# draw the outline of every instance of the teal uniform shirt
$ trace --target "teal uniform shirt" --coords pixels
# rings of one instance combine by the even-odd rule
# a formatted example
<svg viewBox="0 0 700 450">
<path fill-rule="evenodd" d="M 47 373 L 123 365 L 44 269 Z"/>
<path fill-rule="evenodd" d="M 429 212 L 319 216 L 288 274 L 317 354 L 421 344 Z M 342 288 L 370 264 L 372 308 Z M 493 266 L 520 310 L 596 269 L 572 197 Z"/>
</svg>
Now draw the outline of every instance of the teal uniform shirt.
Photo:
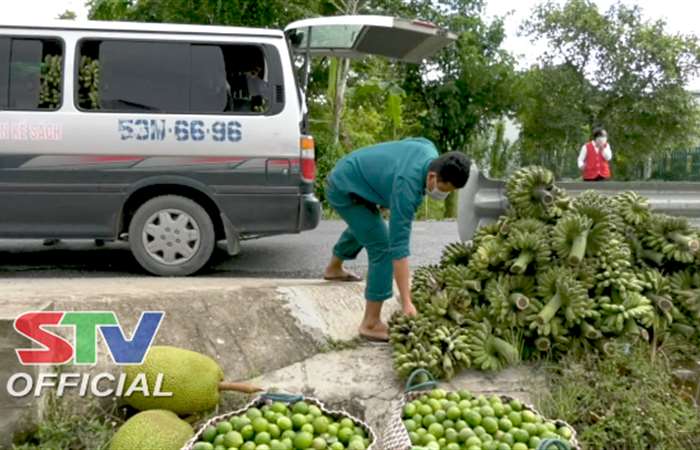
<svg viewBox="0 0 700 450">
<path fill-rule="evenodd" d="M 432 142 L 424 138 L 411 138 L 402 140 L 383 143 L 354 151 L 339 161 L 329 177 L 335 190 L 348 194 L 353 193 L 373 204 L 390 209 L 389 234 L 389 251 L 393 261 L 404 258 L 410 255 L 410 238 L 412 222 L 425 194 L 425 185 L 429 166 L 439 155 L 436 147 Z"/>
</svg>

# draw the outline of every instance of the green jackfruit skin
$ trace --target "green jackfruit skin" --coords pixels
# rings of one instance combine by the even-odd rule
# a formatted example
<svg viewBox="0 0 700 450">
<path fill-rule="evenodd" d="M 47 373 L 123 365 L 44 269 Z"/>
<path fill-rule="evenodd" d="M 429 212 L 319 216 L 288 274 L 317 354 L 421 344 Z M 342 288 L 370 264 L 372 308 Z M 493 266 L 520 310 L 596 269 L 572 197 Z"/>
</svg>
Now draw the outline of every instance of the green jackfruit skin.
<svg viewBox="0 0 700 450">
<path fill-rule="evenodd" d="M 139 413 L 131 418 L 115 433 L 110 444 L 110 450 L 179 450 L 194 434 L 192 427 L 170 411 L 162 410 L 152 410 Z"/>
<path fill-rule="evenodd" d="M 128 366 L 123 370 L 126 374 L 126 386 L 130 386 L 138 373 L 145 373 L 148 381 L 149 391 L 153 390 L 158 373 L 163 373 L 162 392 L 172 392 L 172 397 L 144 397 L 142 393 L 138 392 L 124 398 L 125 402 L 138 410 L 161 409 L 169 410 L 178 414 L 187 414 L 211 410 L 219 404 L 219 393 L 218 386 L 224 376 L 223 371 L 216 361 L 209 357 L 192 351 L 169 346 L 152 346 L 142 365 L 134 366 Z"/>
</svg>

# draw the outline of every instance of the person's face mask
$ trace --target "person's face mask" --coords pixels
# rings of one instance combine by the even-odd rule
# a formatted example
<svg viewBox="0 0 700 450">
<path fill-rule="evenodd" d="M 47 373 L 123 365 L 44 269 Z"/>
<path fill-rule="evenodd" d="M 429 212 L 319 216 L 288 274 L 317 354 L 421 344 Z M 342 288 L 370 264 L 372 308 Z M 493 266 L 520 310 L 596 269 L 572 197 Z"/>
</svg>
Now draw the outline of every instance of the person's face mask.
<svg viewBox="0 0 700 450">
<path fill-rule="evenodd" d="M 431 198 L 438 201 L 444 201 L 450 193 L 446 192 L 440 190 L 437 185 L 437 181 L 436 177 L 432 177 L 433 182 L 433 186 L 432 190 L 426 187 L 426 194 Z"/>
<path fill-rule="evenodd" d="M 597 140 L 596 141 L 599 146 L 604 146 L 607 142 L 607 137 L 599 137 L 595 139 Z"/>
</svg>

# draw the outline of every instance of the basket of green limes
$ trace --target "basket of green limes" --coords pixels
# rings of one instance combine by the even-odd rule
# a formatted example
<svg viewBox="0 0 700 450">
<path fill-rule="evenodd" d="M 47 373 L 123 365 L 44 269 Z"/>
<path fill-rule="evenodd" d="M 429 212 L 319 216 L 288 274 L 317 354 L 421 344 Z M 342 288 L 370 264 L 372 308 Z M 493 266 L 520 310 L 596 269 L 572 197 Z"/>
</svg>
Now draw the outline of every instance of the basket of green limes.
<svg viewBox="0 0 700 450">
<path fill-rule="evenodd" d="M 256 398 L 240 410 L 212 418 L 204 424 L 194 436 L 181 450 L 372 450 L 376 450 L 376 435 L 369 425 L 343 411 L 329 410 L 317 399 L 296 395 L 265 393 Z"/>
<path fill-rule="evenodd" d="M 580 450 L 574 429 L 561 420 L 548 420 L 532 407 L 508 396 L 475 396 L 467 390 L 450 392 L 440 389 L 430 373 L 423 369 L 417 369 L 408 379 L 404 395 L 397 405 L 383 436 L 383 450 L 413 450 L 417 448 L 428 450 Z M 419 377 L 424 377 L 422 382 L 414 383 Z"/>
</svg>

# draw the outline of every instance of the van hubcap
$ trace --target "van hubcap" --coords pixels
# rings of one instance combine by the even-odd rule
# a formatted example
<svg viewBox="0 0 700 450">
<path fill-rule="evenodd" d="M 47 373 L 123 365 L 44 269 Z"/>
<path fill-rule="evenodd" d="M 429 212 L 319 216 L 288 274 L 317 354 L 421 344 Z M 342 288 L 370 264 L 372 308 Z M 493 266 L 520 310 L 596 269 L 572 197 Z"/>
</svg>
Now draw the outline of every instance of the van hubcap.
<svg viewBox="0 0 700 450">
<path fill-rule="evenodd" d="M 143 244 L 149 256 L 163 264 L 170 265 L 182 264 L 190 260 L 197 253 L 201 242 L 199 226 L 189 214 L 177 209 L 169 209 L 156 212 L 147 221 L 142 234 Z"/>
</svg>

